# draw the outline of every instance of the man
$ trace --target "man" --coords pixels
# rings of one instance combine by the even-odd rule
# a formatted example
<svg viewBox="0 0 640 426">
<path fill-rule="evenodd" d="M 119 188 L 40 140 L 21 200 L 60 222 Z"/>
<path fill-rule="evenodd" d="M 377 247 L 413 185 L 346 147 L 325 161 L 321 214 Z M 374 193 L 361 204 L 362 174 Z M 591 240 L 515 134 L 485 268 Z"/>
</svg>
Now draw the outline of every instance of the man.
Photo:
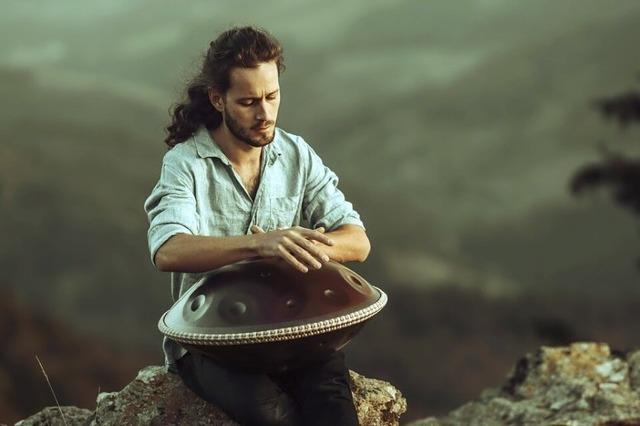
<svg viewBox="0 0 640 426">
<path fill-rule="evenodd" d="M 224 32 L 211 43 L 200 72 L 187 87 L 187 100 L 175 107 L 166 142 L 170 148 L 163 160 L 161 177 L 144 205 L 150 223 L 148 238 L 152 262 L 160 271 L 171 271 L 172 295 L 175 300 L 208 271 L 252 257 L 277 257 L 302 272 L 321 267 L 331 259 L 339 262 L 365 261 L 371 247 L 360 217 L 337 187 L 338 179 L 303 139 L 276 127 L 280 98 L 279 75 L 284 69 L 282 49 L 278 41 L 264 31 L 253 27 L 236 27 Z M 169 371 L 178 372 L 186 384 L 200 396 L 218 406 L 242 424 L 305 424 L 348 425 L 357 424 L 343 353 L 339 351 L 320 363 L 278 375 L 262 375 L 227 369 L 200 355 L 188 352 L 176 342 L 165 338 L 163 346 Z"/>
</svg>

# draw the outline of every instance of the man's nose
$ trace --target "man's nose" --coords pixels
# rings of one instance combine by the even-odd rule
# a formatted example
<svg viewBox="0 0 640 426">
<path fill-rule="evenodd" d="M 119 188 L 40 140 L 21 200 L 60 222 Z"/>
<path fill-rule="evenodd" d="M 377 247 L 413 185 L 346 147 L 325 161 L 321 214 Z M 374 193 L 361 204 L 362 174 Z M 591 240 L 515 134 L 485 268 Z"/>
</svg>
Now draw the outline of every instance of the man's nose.
<svg viewBox="0 0 640 426">
<path fill-rule="evenodd" d="M 268 119 L 268 115 L 266 107 L 266 101 L 260 101 L 258 105 L 256 113 L 256 119 L 259 121 L 267 121 Z"/>
</svg>

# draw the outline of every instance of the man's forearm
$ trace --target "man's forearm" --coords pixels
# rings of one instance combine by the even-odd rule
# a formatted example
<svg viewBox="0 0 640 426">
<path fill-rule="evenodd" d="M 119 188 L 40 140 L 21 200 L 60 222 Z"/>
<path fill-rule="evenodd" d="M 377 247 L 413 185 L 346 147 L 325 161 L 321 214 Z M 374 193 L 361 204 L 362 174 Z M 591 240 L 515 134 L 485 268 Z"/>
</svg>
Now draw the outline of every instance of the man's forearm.
<svg viewBox="0 0 640 426">
<path fill-rule="evenodd" d="M 196 273 L 209 271 L 236 262 L 259 256 L 255 235 L 247 235 L 223 237 L 201 236 L 186 234 L 176 234 L 164 243 L 156 253 L 155 258 L 156 267 L 161 271 L 170 272 L 183 272 Z M 316 240 L 311 241 L 321 247 L 323 252 L 333 260 L 342 263 L 352 261 L 364 261 L 368 256 L 370 249 L 370 244 L 365 232 L 359 225 L 344 225 L 335 230 L 325 234 L 334 242 L 331 246 Z M 323 238 L 323 234 L 318 234 Z"/>
<path fill-rule="evenodd" d="M 162 271 L 199 273 L 207 271 L 256 256 L 251 235 L 224 237 L 201 236 L 186 234 L 176 234 L 164 243 L 156 253 L 155 258 L 155 263 L 158 269 Z"/>
<path fill-rule="evenodd" d="M 333 260 L 342 263 L 353 261 L 362 262 L 366 259 L 370 251 L 370 242 L 363 228 L 357 225 L 348 224 L 340 226 L 336 230 L 326 233 L 335 243 L 332 247 L 318 242 L 317 244 L 321 246 L 324 252 Z"/>
</svg>

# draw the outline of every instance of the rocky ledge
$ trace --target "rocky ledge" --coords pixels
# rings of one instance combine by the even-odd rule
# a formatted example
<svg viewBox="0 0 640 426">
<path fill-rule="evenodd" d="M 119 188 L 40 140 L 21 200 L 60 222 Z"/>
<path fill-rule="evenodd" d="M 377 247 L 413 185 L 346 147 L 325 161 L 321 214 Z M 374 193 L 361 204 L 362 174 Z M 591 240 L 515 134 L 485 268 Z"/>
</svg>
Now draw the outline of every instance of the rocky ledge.
<svg viewBox="0 0 640 426">
<path fill-rule="evenodd" d="M 432 417 L 413 422 L 406 426 L 491 426 L 495 425 L 578 426 L 640 426 L 640 351 L 626 353 L 612 352 L 606 343 L 575 343 L 564 347 L 543 347 L 519 360 L 509 374 L 503 386 L 483 391 L 478 398 L 439 418 Z M 193 425 L 235 425 L 222 411 L 201 400 L 185 387 L 177 376 L 167 373 L 163 367 L 147 367 L 139 372 L 135 380 L 119 392 L 99 394 L 95 411 L 62 406 L 68 425 L 120 425 L 124 424 Z M 352 388 L 360 423 L 367 426 L 386 425 L 398 425 L 400 416 L 406 409 L 406 401 L 397 389 L 385 382 L 366 378 L 351 371 Z M 49 407 L 17 424 L 23 426 L 40 424 L 63 425 L 58 408 Z"/>
<path fill-rule="evenodd" d="M 202 400 L 185 387 L 178 376 L 167 372 L 164 367 L 150 366 L 141 370 L 135 379 L 119 392 L 98 394 L 96 410 L 92 411 L 71 406 L 61 407 L 67 425 L 228 425 L 238 425 L 214 406 Z M 398 390 L 389 383 L 379 380 L 366 378 L 351 371 L 351 387 L 359 419 L 362 425 L 398 425 L 400 416 L 406 411 L 406 400 Z M 18 423 L 19 426 L 26 426 L 46 424 L 56 426 L 65 424 L 57 407 L 49 407 Z"/>
<path fill-rule="evenodd" d="M 573 426 L 623 426 L 640 425 L 640 351 L 625 353 L 612 353 L 608 345 L 603 343 L 575 343 L 567 347 L 543 347 L 535 353 L 527 355 L 518 361 L 501 388 L 484 390 L 478 399 L 464 405 L 441 418 L 429 418 L 410 423 L 410 426 L 536 425 Z"/>
</svg>

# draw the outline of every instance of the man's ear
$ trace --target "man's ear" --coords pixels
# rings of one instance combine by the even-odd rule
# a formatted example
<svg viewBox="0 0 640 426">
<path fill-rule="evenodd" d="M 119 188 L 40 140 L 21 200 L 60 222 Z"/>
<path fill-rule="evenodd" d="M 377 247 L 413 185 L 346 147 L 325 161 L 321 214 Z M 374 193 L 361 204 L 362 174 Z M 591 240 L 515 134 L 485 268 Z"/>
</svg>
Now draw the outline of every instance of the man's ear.
<svg viewBox="0 0 640 426">
<path fill-rule="evenodd" d="M 208 96 L 211 104 L 217 111 L 222 112 L 224 108 L 224 103 L 222 94 L 213 88 L 208 88 Z"/>
</svg>

